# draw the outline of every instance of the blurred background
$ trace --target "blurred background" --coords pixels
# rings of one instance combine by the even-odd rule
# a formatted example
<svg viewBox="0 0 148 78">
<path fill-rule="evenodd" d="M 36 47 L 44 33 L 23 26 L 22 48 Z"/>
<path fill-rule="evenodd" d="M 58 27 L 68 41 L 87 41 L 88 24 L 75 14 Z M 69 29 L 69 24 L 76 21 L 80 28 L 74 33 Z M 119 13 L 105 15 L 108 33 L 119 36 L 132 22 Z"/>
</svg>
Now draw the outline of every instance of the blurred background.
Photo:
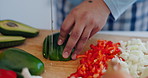
<svg viewBox="0 0 148 78">
<path fill-rule="evenodd" d="M 48 29 L 52 28 L 50 26 L 50 11 L 51 7 L 50 4 L 51 0 L 0 0 L 0 20 L 10 19 L 13 20 L 21 22 L 36 28 L 43 29 Z M 73 7 L 77 5 L 83 1 L 83 0 L 53 0 L 53 11 L 54 25 L 54 29 L 59 29 L 65 17 Z M 65 12 L 63 17 L 63 13 L 59 13 L 61 12 Z M 62 4 L 63 1 L 63 6 Z"/>
<path fill-rule="evenodd" d="M 18 21 L 36 28 L 43 29 L 48 29 L 52 28 L 50 26 L 51 21 L 50 23 L 51 16 L 50 18 L 51 8 L 51 0 L 0 0 L 0 20 L 10 19 L 13 20 Z M 127 20 L 123 20 L 121 19 L 126 19 L 132 17 L 131 12 L 131 10 L 137 10 L 137 18 L 135 19 L 142 20 L 140 21 L 135 23 L 135 31 L 146 30 L 148 30 L 147 23 L 148 22 L 143 22 L 143 21 L 147 21 L 147 14 L 146 14 L 148 11 L 146 6 L 148 2 L 147 0 L 144 1 L 146 2 L 137 2 L 137 3 L 133 5 L 139 8 L 135 9 L 131 6 L 126 10 L 128 11 L 124 12 L 116 22 L 116 23 L 113 24 L 114 29 L 114 31 L 116 30 L 125 31 L 123 30 L 130 31 L 131 24 L 125 22 L 130 22 L 131 19 Z M 54 29 L 60 29 L 62 23 L 67 14 L 69 13 L 71 9 L 75 7 L 75 6 L 79 4 L 84 0 L 53 0 L 53 15 L 54 25 Z M 109 27 L 110 24 L 107 23 L 102 30 L 113 31 L 113 30 L 110 30 Z M 140 18 L 142 19 L 139 19 Z"/>
<path fill-rule="evenodd" d="M 50 0 L 0 0 L 0 20 L 9 19 L 15 20 L 26 24 L 36 28 L 43 29 L 50 29 Z M 54 9 L 54 18 L 56 18 L 55 15 L 56 17 L 55 13 L 56 15 L 56 9 Z M 56 6 L 52 7 L 55 8 L 55 7 Z M 54 1 L 56 0 L 52 0 Z"/>
</svg>

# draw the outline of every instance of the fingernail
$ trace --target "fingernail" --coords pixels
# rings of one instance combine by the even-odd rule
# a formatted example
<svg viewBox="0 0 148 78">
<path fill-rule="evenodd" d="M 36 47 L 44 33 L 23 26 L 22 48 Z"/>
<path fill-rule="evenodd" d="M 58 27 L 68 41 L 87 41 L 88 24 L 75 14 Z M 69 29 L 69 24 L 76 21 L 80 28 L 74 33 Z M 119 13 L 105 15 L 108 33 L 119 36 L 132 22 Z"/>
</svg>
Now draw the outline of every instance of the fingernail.
<svg viewBox="0 0 148 78">
<path fill-rule="evenodd" d="M 73 54 L 72 57 L 73 61 L 74 59 L 75 61 L 77 54 Z"/>
<path fill-rule="evenodd" d="M 63 42 L 60 38 L 58 41 L 58 45 L 62 45 L 63 43 Z"/>
<path fill-rule="evenodd" d="M 69 54 L 68 52 L 64 52 L 63 55 L 64 58 L 68 58 Z"/>
</svg>

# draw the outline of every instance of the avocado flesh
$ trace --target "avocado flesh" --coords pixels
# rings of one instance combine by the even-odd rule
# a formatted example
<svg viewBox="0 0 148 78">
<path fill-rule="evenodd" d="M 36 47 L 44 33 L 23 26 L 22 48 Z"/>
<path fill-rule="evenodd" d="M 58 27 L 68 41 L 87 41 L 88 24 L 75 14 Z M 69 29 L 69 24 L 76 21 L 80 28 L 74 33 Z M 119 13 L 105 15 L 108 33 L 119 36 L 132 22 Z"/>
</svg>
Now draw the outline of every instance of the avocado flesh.
<svg viewBox="0 0 148 78">
<path fill-rule="evenodd" d="M 12 41 L 25 40 L 25 38 L 20 36 L 0 36 L 0 42 L 5 42 Z"/>
<path fill-rule="evenodd" d="M 24 24 L 22 24 L 22 23 L 11 20 L 3 20 L 1 21 L 0 22 L 0 32 L 5 35 L 12 35 L 17 36 L 32 37 L 37 36 L 39 34 L 39 30 L 37 29 Z"/>
<path fill-rule="evenodd" d="M 3 48 L 5 48 L 19 45 L 24 43 L 24 42 L 26 38 L 19 36 L 0 36 L 0 49 Z"/>
</svg>

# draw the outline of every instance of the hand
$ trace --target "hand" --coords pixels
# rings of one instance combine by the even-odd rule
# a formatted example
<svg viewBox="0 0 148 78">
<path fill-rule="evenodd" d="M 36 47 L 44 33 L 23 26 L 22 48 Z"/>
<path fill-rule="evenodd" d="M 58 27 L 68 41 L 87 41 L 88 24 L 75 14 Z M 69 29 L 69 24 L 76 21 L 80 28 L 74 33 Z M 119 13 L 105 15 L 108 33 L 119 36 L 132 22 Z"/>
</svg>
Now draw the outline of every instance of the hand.
<svg viewBox="0 0 148 78">
<path fill-rule="evenodd" d="M 120 63 L 113 62 L 109 62 L 108 64 L 108 68 L 106 72 L 103 76 L 102 78 L 133 78 L 131 75 L 126 72 L 122 71 L 122 67 L 121 67 Z"/>
<path fill-rule="evenodd" d="M 63 57 L 65 58 L 69 58 L 67 57 L 71 54 L 71 50 L 75 47 L 75 50 L 73 54 L 72 55 L 72 59 L 76 59 L 76 55 L 81 51 L 82 51 L 83 48 L 87 40 L 100 30 L 102 29 L 102 28 L 105 24 L 108 17 L 110 13 L 110 12 L 107 6 L 104 2 L 103 0 L 87 0 L 85 1 L 71 11 L 64 21 L 61 28 L 60 33 L 60 34 L 58 42 L 59 45 L 62 45 L 66 38 L 69 33 L 71 32 L 71 35 L 69 39 L 63 52 Z"/>
</svg>

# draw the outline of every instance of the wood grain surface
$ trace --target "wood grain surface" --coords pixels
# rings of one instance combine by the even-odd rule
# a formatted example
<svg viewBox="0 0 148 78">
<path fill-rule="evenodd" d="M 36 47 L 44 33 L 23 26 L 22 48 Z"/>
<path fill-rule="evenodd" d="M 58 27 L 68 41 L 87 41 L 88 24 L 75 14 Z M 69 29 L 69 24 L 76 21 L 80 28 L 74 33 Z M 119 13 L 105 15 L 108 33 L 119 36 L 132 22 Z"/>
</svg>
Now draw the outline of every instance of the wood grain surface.
<svg viewBox="0 0 148 78">
<path fill-rule="evenodd" d="M 79 59 L 77 60 L 65 62 L 57 61 L 51 61 L 43 58 L 42 53 L 42 46 L 44 39 L 47 35 L 51 34 L 51 31 L 47 30 L 40 30 L 40 32 L 39 36 L 38 36 L 34 38 L 28 38 L 25 42 L 25 43 L 19 46 L 14 47 L 17 48 L 24 50 L 37 57 L 45 64 L 45 70 L 43 74 L 42 73 L 43 78 L 67 78 L 71 73 L 75 72 L 77 67 L 79 64 Z M 82 53 L 87 50 L 89 49 L 89 45 L 91 44 L 95 44 L 97 40 L 101 39 L 110 40 L 116 42 L 121 40 L 126 41 L 133 38 L 138 38 L 143 40 L 144 41 L 148 41 L 148 38 L 138 37 L 129 37 L 125 36 L 109 35 L 101 34 L 97 34 L 91 38 L 87 43 L 84 49 L 81 53 Z M 1 49 L 0 52 L 1 52 L 6 49 Z M 57 32 L 59 31 L 54 31 Z"/>
</svg>

